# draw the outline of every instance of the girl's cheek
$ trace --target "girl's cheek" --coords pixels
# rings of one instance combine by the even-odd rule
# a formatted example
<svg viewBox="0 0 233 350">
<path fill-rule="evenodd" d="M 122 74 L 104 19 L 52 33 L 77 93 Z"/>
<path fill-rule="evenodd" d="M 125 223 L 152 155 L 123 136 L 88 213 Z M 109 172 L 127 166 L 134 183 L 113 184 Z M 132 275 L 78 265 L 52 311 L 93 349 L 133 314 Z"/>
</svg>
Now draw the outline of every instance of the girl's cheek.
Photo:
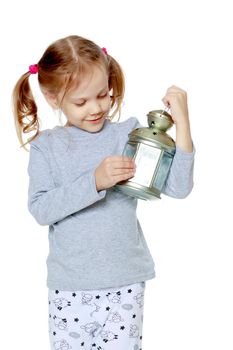
<svg viewBox="0 0 233 350">
<path fill-rule="evenodd" d="M 110 109 L 111 105 L 111 101 L 110 96 L 109 96 L 106 102 L 106 109 Z"/>
</svg>

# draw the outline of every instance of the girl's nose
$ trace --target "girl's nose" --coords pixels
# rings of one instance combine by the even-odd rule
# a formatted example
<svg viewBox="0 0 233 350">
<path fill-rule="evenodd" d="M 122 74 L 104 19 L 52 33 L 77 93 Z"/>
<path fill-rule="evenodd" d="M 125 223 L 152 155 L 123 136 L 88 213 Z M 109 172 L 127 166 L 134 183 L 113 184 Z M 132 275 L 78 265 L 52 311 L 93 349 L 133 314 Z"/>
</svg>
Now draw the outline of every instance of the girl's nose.
<svg viewBox="0 0 233 350">
<path fill-rule="evenodd" d="M 97 115 L 102 112 L 101 105 L 97 102 L 93 102 L 90 107 L 89 111 L 90 115 Z"/>
</svg>

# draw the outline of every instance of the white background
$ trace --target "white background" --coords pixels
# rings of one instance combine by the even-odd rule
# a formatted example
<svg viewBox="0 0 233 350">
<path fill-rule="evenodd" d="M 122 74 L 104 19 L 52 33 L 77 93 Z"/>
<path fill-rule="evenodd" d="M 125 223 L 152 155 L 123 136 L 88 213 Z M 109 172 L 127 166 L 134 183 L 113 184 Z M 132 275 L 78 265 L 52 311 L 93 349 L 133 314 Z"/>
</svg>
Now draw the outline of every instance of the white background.
<svg viewBox="0 0 233 350">
<path fill-rule="evenodd" d="M 196 147 L 195 186 L 190 196 L 183 200 L 176 200 L 164 196 L 161 201 L 139 203 L 138 214 L 148 244 L 155 261 L 157 278 L 147 282 L 145 302 L 143 350 L 209 350 L 232 350 L 233 309 L 232 200 L 232 86 L 232 13 L 229 1 L 187 1 L 183 0 L 143 1 L 58 1 L 36 2 L 21 0 L 1 3 L 1 62 L 0 66 L 1 80 L 1 126 L 0 130 L 1 152 L 1 280 L 1 343 L 7 349 L 49 349 L 47 330 L 47 298 L 45 261 L 48 253 L 47 228 L 39 226 L 27 211 L 27 170 L 28 154 L 20 148 L 16 137 L 10 104 L 12 88 L 20 76 L 27 71 L 29 65 L 37 62 L 45 49 L 52 41 L 71 34 L 82 35 L 105 47 L 122 64 L 126 77 L 126 93 L 122 120 L 134 115 L 146 126 L 146 112 L 164 107 L 161 100 L 170 85 L 175 84 L 188 91 L 190 116 L 193 139 Z M 40 112 L 44 129 L 57 123 L 56 117 L 50 109 L 42 105 Z M 36 85 L 36 76 L 31 76 L 32 84 Z"/>
</svg>

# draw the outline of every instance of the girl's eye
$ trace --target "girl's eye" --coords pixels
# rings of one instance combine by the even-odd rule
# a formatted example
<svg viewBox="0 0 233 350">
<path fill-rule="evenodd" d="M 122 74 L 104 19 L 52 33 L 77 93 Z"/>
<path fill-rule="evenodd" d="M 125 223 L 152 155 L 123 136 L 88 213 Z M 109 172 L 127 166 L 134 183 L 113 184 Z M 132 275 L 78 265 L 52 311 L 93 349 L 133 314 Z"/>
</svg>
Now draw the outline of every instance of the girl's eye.
<svg viewBox="0 0 233 350">
<path fill-rule="evenodd" d="M 104 94 L 99 96 L 99 98 L 103 98 L 107 96 L 108 92 L 107 92 Z"/>
<path fill-rule="evenodd" d="M 86 102 L 85 100 L 84 102 L 80 103 L 75 103 L 75 105 L 79 107 L 83 106 Z M 108 92 L 104 93 L 103 95 L 99 95 L 98 98 L 103 98 L 107 97 L 108 93 Z"/>
<path fill-rule="evenodd" d="M 76 103 L 75 105 L 79 107 L 83 106 L 85 103 L 85 101 L 81 103 Z"/>
</svg>

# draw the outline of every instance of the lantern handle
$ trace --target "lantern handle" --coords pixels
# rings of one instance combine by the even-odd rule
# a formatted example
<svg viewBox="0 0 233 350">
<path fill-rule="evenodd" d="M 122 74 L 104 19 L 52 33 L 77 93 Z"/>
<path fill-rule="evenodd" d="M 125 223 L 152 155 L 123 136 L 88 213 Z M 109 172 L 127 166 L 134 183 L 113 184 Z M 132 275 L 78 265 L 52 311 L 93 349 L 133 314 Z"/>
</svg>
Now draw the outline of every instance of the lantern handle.
<svg viewBox="0 0 233 350">
<path fill-rule="evenodd" d="M 161 116 L 165 113 L 163 112 L 168 112 L 170 110 L 170 106 L 168 106 L 162 111 Z"/>
</svg>

